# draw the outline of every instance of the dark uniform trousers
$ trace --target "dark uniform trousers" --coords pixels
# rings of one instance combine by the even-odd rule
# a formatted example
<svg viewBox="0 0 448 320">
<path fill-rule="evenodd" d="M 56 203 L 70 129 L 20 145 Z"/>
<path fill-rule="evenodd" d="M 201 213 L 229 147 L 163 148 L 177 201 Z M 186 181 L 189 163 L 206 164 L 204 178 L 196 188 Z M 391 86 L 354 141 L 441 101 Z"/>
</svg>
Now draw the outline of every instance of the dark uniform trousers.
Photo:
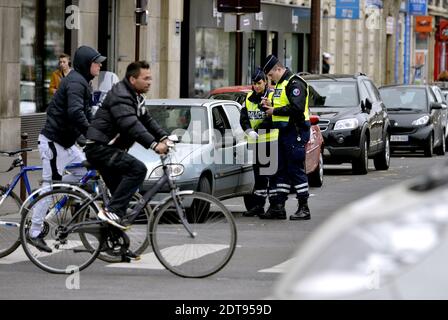
<svg viewBox="0 0 448 320">
<path fill-rule="evenodd" d="M 280 204 L 284 205 L 288 197 L 292 185 L 296 192 L 298 200 L 299 198 L 309 198 L 309 192 L 308 180 L 305 168 L 305 160 L 306 154 L 305 147 L 310 138 L 309 126 L 306 126 L 298 132 L 296 128 L 290 124 L 287 127 L 280 129 L 278 152 L 278 171 L 274 178 L 276 186 L 276 190 L 270 200 L 271 205 L 274 204 Z"/>
<path fill-rule="evenodd" d="M 273 184 L 272 179 L 276 171 L 274 167 L 276 163 L 275 159 L 272 159 L 271 154 L 277 150 L 278 146 L 277 141 L 272 141 L 272 142 L 249 144 L 249 148 L 253 151 L 254 161 L 255 159 L 253 167 L 255 182 L 253 197 L 254 205 L 260 206 L 264 206 L 268 195 L 271 195 L 271 191 L 267 189 L 272 189 Z"/>
</svg>

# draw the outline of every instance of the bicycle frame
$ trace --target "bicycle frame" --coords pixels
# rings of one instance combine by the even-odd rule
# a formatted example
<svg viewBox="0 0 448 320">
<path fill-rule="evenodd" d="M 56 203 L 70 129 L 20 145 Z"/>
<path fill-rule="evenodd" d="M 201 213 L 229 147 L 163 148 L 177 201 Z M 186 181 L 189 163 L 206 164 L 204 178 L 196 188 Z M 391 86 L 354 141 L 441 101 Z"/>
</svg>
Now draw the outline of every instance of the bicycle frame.
<svg viewBox="0 0 448 320">
<path fill-rule="evenodd" d="M 176 208 L 176 211 L 181 221 L 188 233 L 193 238 L 196 236 L 187 220 L 184 216 L 178 198 L 177 187 L 174 182 L 170 177 L 167 164 L 165 162 L 168 156 L 161 156 L 162 164 L 164 175 L 160 177 L 154 186 L 144 194 L 136 207 L 130 213 L 125 216 L 131 224 L 136 220 L 141 211 L 158 191 L 168 182 L 170 189 L 170 193 Z M 86 202 L 81 203 L 81 207 L 76 211 L 66 225 L 66 227 L 70 226 L 77 218 L 81 212 L 85 210 L 91 203 L 93 203 L 101 197 L 103 197 L 104 204 L 106 201 L 106 196 L 101 183 L 100 188 L 100 193 Z M 67 234 L 76 230 L 84 230 L 83 227 L 90 225 L 105 223 L 102 221 L 97 221 L 93 221 L 77 223 L 66 229 L 62 234 Z M 64 199 L 63 197 L 58 203 Z M 189 193 L 192 191 L 185 191 Z"/>
</svg>

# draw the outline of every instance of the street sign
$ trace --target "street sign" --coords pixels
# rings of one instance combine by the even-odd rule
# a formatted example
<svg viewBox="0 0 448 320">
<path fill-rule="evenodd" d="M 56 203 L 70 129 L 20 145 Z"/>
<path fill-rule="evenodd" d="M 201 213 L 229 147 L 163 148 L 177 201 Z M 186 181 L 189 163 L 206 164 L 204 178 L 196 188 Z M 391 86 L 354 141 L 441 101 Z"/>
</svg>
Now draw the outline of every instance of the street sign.
<svg viewBox="0 0 448 320">
<path fill-rule="evenodd" d="M 336 0 L 336 19 L 359 19 L 359 15 L 360 9 L 359 0 Z"/>
<path fill-rule="evenodd" d="M 427 15 L 427 0 L 408 0 L 408 11 L 410 15 L 425 16 Z"/>
<path fill-rule="evenodd" d="M 380 29 L 381 19 L 381 14 L 380 9 L 378 9 L 374 7 L 369 7 L 371 8 L 366 9 L 366 13 L 368 16 L 365 23 L 367 29 L 372 30 L 376 30 Z"/>
<path fill-rule="evenodd" d="M 260 0 L 217 0 L 217 8 L 218 12 L 229 13 L 257 13 L 261 11 L 261 7 Z"/>
</svg>

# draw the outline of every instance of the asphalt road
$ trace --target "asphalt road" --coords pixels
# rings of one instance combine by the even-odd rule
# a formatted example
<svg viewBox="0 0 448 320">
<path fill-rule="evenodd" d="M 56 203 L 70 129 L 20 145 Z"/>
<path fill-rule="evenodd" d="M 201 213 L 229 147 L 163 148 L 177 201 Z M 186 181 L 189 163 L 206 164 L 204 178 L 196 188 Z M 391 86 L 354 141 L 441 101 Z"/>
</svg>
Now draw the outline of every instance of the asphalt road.
<svg viewBox="0 0 448 320">
<path fill-rule="evenodd" d="M 220 272 L 208 278 L 196 280 L 180 278 L 163 269 L 135 268 L 135 263 L 121 265 L 113 267 L 99 260 L 80 273 L 79 288 L 67 289 L 67 283 L 76 283 L 64 276 L 45 273 L 24 258 L 20 251 L 8 257 L 0 259 L 0 299 L 104 299 L 203 300 L 216 299 L 221 300 L 264 299 L 269 297 L 275 283 L 291 256 L 310 234 L 338 209 L 351 202 L 361 198 L 385 187 L 424 173 L 430 168 L 445 163 L 445 157 L 426 158 L 415 156 L 393 157 L 389 171 L 375 171 L 371 161 L 369 174 L 362 176 L 353 176 L 348 165 L 325 167 L 325 182 L 322 188 L 311 189 L 310 207 L 313 218 L 309 221 L 271 221 L 242 217 L 243 206 L 241 198 L 228 200 L 224 203 L 233 211 L 237 220 L 238 234 L 238 247 L 230 263 Z M 292 194 L 286 206 L 289 214 L 295 211 L 297 204 Z"/>
</svg>

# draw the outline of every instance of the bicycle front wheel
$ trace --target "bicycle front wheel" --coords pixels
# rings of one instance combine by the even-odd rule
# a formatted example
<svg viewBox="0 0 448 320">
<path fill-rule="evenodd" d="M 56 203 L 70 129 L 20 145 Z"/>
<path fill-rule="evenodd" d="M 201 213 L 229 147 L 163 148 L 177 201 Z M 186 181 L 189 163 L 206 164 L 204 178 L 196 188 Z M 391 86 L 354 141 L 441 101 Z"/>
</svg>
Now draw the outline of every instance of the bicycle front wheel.
<svg viewBox="0 0 448 320">
<path fill-rule="evenodd" d="M 75 191 L 61 189 L 57 189 L 42 194 L 25 208 L 22 217 L 20 233 L 23 249 L 30 260 L 41 269 L 51 273 L 62 274 L 70 274 L 84 269 L 92 263 L 101 251 L 103 242 L 102 227 L 97 218 L 98 208 L 94 203 L 90 203 L 85 209 L 81 210 L 89 199 L 85 196 Z M 38 248 L 29 238 L 30 230 L 36 230 L 40 232 L 39 238 L 43 239 L 51 250 L 51 252 L 45 252 Z M 80 216 L 84 216 L 84 221 L 80 222 Z M 75 227 L 70 232 L 66 229 L 71 227 Z"/>
<path fill-rule="evenodd" d="M 221 270 L 230 260 L 236 247 L 237 235 L 235 222 L 233 217 L 226 207 L 214 197 L 200 192 L 195 192 L 178 196 L 183 213 L 183 217 L 187 219 L 194 236 L 190 235 L 176 211 L 174 201 L 170 200 L 155 212 L 154 218 L 150 225 L 150 239 L 155 254 L 163 266 L 176 275 L 189 278 L 201 278 L 209 276 Z"/>
<path fill-rule="evenodd" d="M 20 199 L 15 193 L 11 192 L 9 196 L 5 197 L 7 190 L 4 186 L 0 186 L 0 258 L 4 257 L 12 253 L 19 247 L 20 243 L 19 231 L 20 221 L 20 210 L 22 203 Z"/>
</svg>

